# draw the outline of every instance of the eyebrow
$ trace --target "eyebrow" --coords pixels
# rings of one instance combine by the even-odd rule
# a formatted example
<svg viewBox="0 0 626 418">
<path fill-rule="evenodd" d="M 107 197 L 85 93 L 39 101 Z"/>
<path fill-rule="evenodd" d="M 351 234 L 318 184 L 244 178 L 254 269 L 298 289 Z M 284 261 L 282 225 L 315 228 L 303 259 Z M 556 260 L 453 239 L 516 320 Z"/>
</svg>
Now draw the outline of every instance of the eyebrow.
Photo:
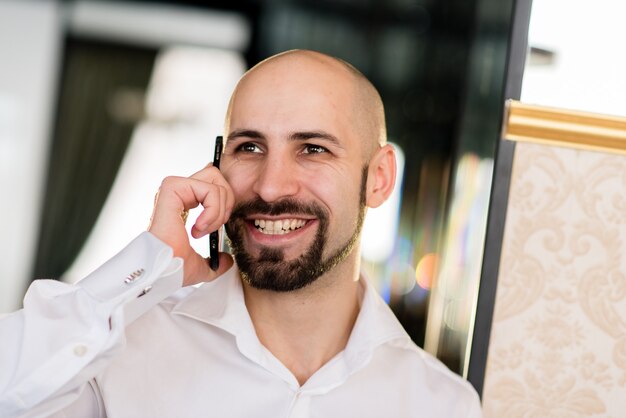
<svg viewBox="0 0 626 418">
<path fill-rule="evenodd" d="M 257 131 L 253 130 L 245 129 L 241 129 L 243 130 L 236 130 L 230 133 L 227 138 L 227 141 L 229 141 L 236 138 L 240 138 L 242 137 L 254 139 L 265 139 L 264 135 Z"/>
<path fill-rule="evenodd" d="M 329 133 L 322 131 L 304 131 L 302 132 L 295 132 L 290 135 L 290 139 L 298 141 L 305 141 L 311 139 L 322 139 L 331 142 L 333 145 L 341 147 L 340 142 L 337 137 Z"/>
<path fill-rule="evenodd" d="M 297 131 L 299 132 L 294 132 L 289 135 L 289 139 L 295 141 L 304 141 L 316 138 L 326 140 L 341 148 L 341 144 L 337 137 L 329 133 L 322 131 Z M 236 130 L 229 134 L 227 140 L 244 137 L 254 139 L 266 139 L 265 135 L 258 131 L 249 129 L 244 129 L 240 130 Z"/>
</svg>

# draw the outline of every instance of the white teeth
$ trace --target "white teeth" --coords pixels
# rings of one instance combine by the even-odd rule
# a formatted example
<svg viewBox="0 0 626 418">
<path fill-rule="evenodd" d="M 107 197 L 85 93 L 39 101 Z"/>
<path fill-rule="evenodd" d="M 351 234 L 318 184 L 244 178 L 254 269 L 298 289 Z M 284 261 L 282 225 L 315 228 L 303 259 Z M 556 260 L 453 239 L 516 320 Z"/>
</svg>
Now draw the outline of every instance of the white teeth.
<svg viewBox="0 0 626 418">
<path fill-rule="evenodd" d="M 288 233 L 293 230 L 299 229 L 306 224 L 306 220 L 296 219 L 286 219 L 273 221 L 260 219 L 255 219 L 254 224 L 259 231 L 265 234 L 276 234 L 280 235 Z"/>
</svg>

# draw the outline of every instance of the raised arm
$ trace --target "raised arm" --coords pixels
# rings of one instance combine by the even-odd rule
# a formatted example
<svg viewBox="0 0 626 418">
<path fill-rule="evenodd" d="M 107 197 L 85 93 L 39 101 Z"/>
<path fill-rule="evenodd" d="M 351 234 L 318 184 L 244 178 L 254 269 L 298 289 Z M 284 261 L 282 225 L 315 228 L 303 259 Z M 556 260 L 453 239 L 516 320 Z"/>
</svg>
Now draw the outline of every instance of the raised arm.
<svg viewBox="0 0 626 418">
<path fill-rule="evenodd" d="M 0 418 L 50 416 L 79 401 L 85 409 L 97 410 L 99 405 L 85 406 L 85 402 L 97 403 L 97 396 L 79 396 L 94 390 L 88 385 L 91 379 L 106 368 L 112 358 L 123 350 L 125 326 L 183 286 L 214 279 L 232 266 L 232 258 L 226 254 L 220 254 L 220 269 L 212 271 L 205 260 L 191 248 L 180 212 L 201 205 L 205 208 L 192 229 L 192 235 L 197 238 L 216 230 L 228 219 L 234 200 L 229 186 L 218 171 L 209 165 L 189 178 L 170 177 L 164 180 L 157 196 L 149 231 L 140 235 L 118 254 L 76 285 L 71 285 L 52 280 L 37 280 L 30 287 L 24 299 L 24 309 L 0 318 Z"/>
</svg>

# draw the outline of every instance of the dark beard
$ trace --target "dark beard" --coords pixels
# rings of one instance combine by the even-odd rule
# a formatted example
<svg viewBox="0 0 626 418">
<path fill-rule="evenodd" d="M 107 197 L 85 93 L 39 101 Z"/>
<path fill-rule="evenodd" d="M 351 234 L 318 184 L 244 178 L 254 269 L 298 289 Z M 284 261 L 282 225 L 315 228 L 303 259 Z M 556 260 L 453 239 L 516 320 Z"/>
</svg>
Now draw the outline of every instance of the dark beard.
<svg viewBox="0 0 626 418">
<path fill-rule="evenodd" d="M 274 203 L 268 203 L 259 198 L 238 204 L 234 209 L 229 220 L 225 226 L 228 242 L 240 271 L 242 279 L 253 287 L 259 289 L 281 292 L 295 291 L 309 285 L 322 275 L 331 270 L 346 258 L 352 252 L 359 238 L 364 219 L 365 209 L 367 174 L 368 167 L 365 166 L 362 173 L 359 207 L 354 232 L 347 242 L 327 258 L 323 260 L 323 253 L 328 241 L 328 220 L 329 216 L 326 210 L 314 203 L 307 204 L 290 198 L 284 199 Z M 244 247 L 245 219 L 252 214 L 264 214 L 274 216 L 284 213 L 316 216 L 319 223 L 315 238 L 310 246 L 303 255 L 292 261 L 284 261 L 284 250 L 273 248 L 262 248 L 259 255 L 255 260 Z"/>
</svg>

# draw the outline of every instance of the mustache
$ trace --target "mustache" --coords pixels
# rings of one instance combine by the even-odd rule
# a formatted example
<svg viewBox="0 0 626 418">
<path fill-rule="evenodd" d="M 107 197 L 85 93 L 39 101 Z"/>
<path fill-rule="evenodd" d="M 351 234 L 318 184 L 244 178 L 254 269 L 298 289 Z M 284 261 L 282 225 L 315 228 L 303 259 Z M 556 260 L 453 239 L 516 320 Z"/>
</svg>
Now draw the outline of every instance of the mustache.
<svg viewBox="0 0 626 418">
<path fill-rule="evenodd" d="M 307 203 L 291 198 L 287 198 L 274 202 L 267 202 L 257 197 L 257 198 L 237 204 L 231 213 L 231 219 L 241 219 L 246 218 L 253 214 L 260 215 L 260 214 L 272 216 L 277 216 L 286 213 L 292 214 L 311 215 L 321 219 L 326 219 L 328 216 L 327 211 L 315 203 Z"/>
</svg>

